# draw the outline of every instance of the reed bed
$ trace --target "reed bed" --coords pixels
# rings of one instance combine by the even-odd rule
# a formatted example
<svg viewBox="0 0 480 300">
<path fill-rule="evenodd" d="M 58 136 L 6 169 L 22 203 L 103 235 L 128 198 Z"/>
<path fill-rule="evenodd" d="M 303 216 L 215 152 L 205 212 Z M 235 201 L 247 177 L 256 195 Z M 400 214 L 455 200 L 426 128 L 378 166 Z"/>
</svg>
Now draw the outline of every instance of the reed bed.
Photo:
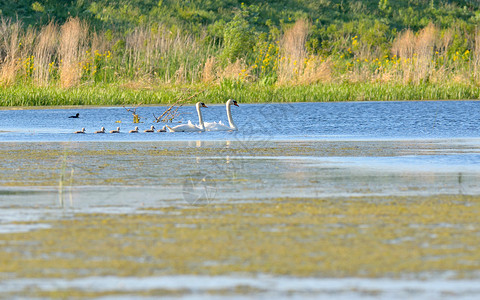
<svg viewBox="0 0 480 300">
<path fill-rule="evenodd" d="M 124 36 L 111 31 L 105 32 L 95 31 L 78 18 L 70 18 L 63 24 L 50 23 L 39 29 L 23 29 L 22 23 L 3 18 L 0 21 L 0 97 L 0 106 L 68 105 L 119 105 L 132 103 L 157 104 L 170 103 L 187 90 L 194 91 L 205 90 L 206 102 L 223 102 L 228 98 L 236 98 L 243 102 L 342 101 L 384 100 L 461 99 L 478 99 L 480 74 L 480 30 L 468 38 L 466 51 L 451 51 L 455 28 L 443 30 L 431 24 L 416 32 L 408 30 L 399 33 L 391 43 L 391 49 L 382 52 L 376 45 L 366 45 L 360 36 L 345 37 L 345 51 L 326 56 L 308 52 L 305 44 L 310 28 L 308 21 L 300 20 L 277 37 L 257 41 L 251 52 L 235 60 L 222 60 L 222 46 L 204 36 L 173 33 L 161 25 L 136 28 Z"/>
</svg>

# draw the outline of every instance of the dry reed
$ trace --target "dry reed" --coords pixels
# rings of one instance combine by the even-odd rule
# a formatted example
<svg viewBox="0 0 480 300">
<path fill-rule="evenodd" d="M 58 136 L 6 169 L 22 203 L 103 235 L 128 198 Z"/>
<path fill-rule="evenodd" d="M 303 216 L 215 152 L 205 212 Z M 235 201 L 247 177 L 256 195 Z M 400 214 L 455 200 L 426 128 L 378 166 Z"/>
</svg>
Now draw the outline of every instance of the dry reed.
<svg viewBox="0 0 480 300">
<path fill-rule="evenodd" d="M 187 82 L 187 71 L 186 66 L 182 64 L 177 70 L 174 75 L 174 79 L 176 84 L 183 84 Z"/>
<path fill-rule="evenodd" d="M 434 69 L 434 64 L 432 61 L 437 38 L 437 34 L 438 30 L 433 24 L 429 24 L 428 26 L 424 28 L 418 33 L 415 44 L 415 49 L 416 59 L 414 60 L 415 64 L 414 82 L 419 83 L 423 81 L 427 81 Z"/>
<path fill-rule="evenodd" d="M 20 32 L 21 24 L 18 22 L 12 23 L 9 19 L 1 18 L 0 23 L 0 84 L 3 85 L 9 85 L 15 82 L 18 70 L 20 69 L 21 63 L 18 61 L 21 60 L 20 55 Z"/>
<path fill-rule="evenodd" d="M 412 30 L 409 29 L 405 31 L 399 34 L 399 35 L 394 41 L 392 45 L 392 49 L 391 51 L 394 56 L 396 56 L 400 57 L 404 59 L 412 59 L 413 57 L 414 52 L 415 48 L 415 35 Z"/>
<path fill-rule="evenodd" d="M 398 79 L 406 83 L 410 83 L 413 79 L 414 73 L 414 66 L 412 62 L 414 58 L 415 50 L 416 37 L 412 30 L 408 29 L 397 36 L 392 45 L 391 54 L 392 52 L 393 57 L 397 57 L 400 58 L 400 69 L 398 73 L 394 72 L 385 69 L 383 73 L 387 72 L 389 74 L 380 74 L 381 80 L 384 83 L 387 79 L 392 80 Z"/>
<path fill-rule="evenodd" d="M 82 73 L 80 65 L 81 57 L 85 52 L 85 41 L 88 29 L 85 23 L 84 23 L 77 18 L 70 18 L 65 24 L 61 26 L 60 33 L 60 41 L 59 54 L 61 59 L 60 64 L 60 83 L 62 87 L 71 87 L 77 85 L 80 81 Z"/>
<path fill-rule="evenodd" d="M 475 33 L 474 47 L 473 52 L 473 57 L 472 61 L 473 67 L 473 79 L 477 84 L 480 83 L 480 29 L 477 29 Z"/>
<path fill-rule="evenodd" d="M 208 57 L 204 65 L 202 72 L 201 78 L 202 82 L 209 83 L 215 81 L 216 77 L 215 75 L 216 71 L 216 62 L 217 64 L 216 58 L 211 56 L 212 57 Z"/>
<path fill-rule="evenodd" d="M 143 67 L 142 64 L 142 57 L 145 62 L 145 65 L 149 65 L 151 58 L 151 45 L 149 37 L 150 35 L 148 29 L 144 28 L 135 28 L 126 38 L 126 58 L 129 66 L 128 67 L 134 70 L 137 70 Z"/>
<path fill-rule="evenodd" d="M 132 70 L 136 70 L 135 77 L 146 75 L 158 78 L 160 74 L 166 84 L 172 82 L 178 83 L 183 83 L 187 82 L 189 77 L 195 77 L 196 73 L 200 76 L 198 65 L 192 63 L 189 57 L 193 57 L 198 54 L 199 48 L 194 37 L 189 35 L 173 34 L 161 25 L 152 29 L 153 28 L 138 28 L 132 31 L 126 38 L 126 56 L 124 59 L 128 69 Z M 162 69 L 162 75 L 156 71 Z"/>
<path fill-rule="evenodd" d="M 47 85 L 49 81 L 52 67 L 54 62 L 54 56 L 56 52 L 57 48 L 58 36 L 58 28 L 56 24 L 51 21 L 48 25 L 42 28 L 37 38 L 37 42 L 34 49 L 35 69 L 33 73 L 35 82 L 39 85 Z"/>
<path fill-rule="evenodd" d="M 246 72 L 247 66 L 244 60 L 238 59 L 234 62 L 229 64 L 224 68 L 217 71 L 217 76 L 220 81 L 227 79 L 239 80 L 243 77 L 241 76 Z"/>
<path fill-rule="evenodd" d="M 305 48 L 305 43 L 308 35 L 309 25 L 307 21 L 301 19 L 296 22 L 291 29 L 286 30 L 280 42 L 280 59 L 278 65 L 278 83 L 281 84 L 289 82 L 296 79 L 303 71 L 305 58 L 307 57 L 307 52 Z"/>
<path fill-rule="evenodd" d="M 113 47 L 112 46 L 107 40 L 104 36 L 104 32 L 103 34 L 96 33 L 98 32 L 93 32 L 91 39 L 91 49 L 92 53 L 98 52 L 99 53 L 104 53 Z"/>
<path fill-rule="evenodd" d="M 414 83 L 416 84 L 430 80 L 432 76 L 437 78 L 441 72 L 435 72 L 435 64 L 433 61 L 434 51 L 438 48 L 439 40 L 438 29 L 434 24 L 429 24 L 415 35 L 411 30 L 407 30 L 399 34 L 393 43 L 392 46 L 391 52 L 394 58 L 399 58 L 399 65 L 397 75 L 404 84 L 409 83 Z M 443 44 L 445 52 L 449 43 L 444 41 Z"/>
<path fill-rule="evenodd" d="M 297 83 L 302 84 L 312 84 L 320 82 L 327 82 L 331 81 L 332 77 L 332 62 L 328 59 L 324 59 L 320 57 L 316 56 L 311 56 L 305 63 L 305 67 L 302 71 L 298 78 Z"/>
</svg>

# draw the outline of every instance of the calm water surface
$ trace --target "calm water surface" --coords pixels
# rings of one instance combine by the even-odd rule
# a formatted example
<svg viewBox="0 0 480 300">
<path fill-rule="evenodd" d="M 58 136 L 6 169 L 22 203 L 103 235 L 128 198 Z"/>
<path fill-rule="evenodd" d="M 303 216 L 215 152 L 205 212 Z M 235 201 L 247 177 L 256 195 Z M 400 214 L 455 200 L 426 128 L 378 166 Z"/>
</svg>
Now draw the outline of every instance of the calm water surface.
<svg viewBox="0 0 480 300">
<path fill-rule="evenodd" d="M 39 151 L 61 150 L 68 151 L 81 150 L 118 151 L 127 154 L 108 157 L 101 155 L 80 157 L 73 154 L 65 154 L 65 168 L 76 171 L 72 191 L 84 206 L 122 203 L 135 209 L 136 204 L 129 201 L 132 196 L 148 199 L 154 204 L 162 205 L 158 200 L 184 201 L 183 182 L 193 174 L 203 174 L 215 182 L 215 200 L 283 197 L 288 196 L 316 197 L 325 196 L 389 195 L 451 193 L 480 194 L 480 130 L 480 101 L 411 101 L 407 102 L 355 102 L 333 103 L 255 104 L 242 104 L 238 107 L 232 107 L 233 117 L 240 130 L 233 132 L 167 133 L 143 133 L 152 125 L 161 128 L 164 124 L 153 122 L 153 115 L 159 116 L 166 107 L 138 107 L 137 112 L 142 118 L 143 123 L 133 125 L 131 114 L 121 107 L 105 108 L 0 110 L 0 149 L 9 153 L 35 149 Z M 54 168 L 58 174 L 58 162 L 44 162 L 40 164 L 36 161 L 20 160 L 5 161 L 0 182 L 6 192 L 0 193 L 1 204 L 6 205 L 19 198 L 32 201 L 19 201 L 28 205 L 32 202 L 52 203 L 57 197 L 57 187 L 41 179 L 60 176 L 45 166 L 55 164 Z M 222 121 L 227 123 L 224 105 L 210 105 L 202 111 L 205 121 Z M 181 115 L 176 121 L 197 121 L 194 106 L 181 107 Z M 23 190 L 49 190 L 53 191 L 50 196 L 24 195 Z M 92 134 L 102 126 L 109 130 L 120 127 L 121 134 Z M 151 156 L 150 151 L 171 151 L 166 160 Z M 102 173 L 94 172 L 96 177 L 93 181 L 92 172 L 87 166 L 102 166 Z M 10 167 L 16 168 L 23 181 L 11 177 Z M 126 133 L 136 125 L 140 127 L 140 134 Z M 88 134 L 72 134 L 83 127 Z M 67 117 L 78 112 L 81 116 L 75 120 Z M 232 184 L 225 183 L 225 178 L 233 179 Z M 38 169 L 36 174 L 28 168 Z M 12 190 L 23 192 L 16 195 Z"/>
<path fill-rule="evenodd" d="M 76 148 L 131 151 L 148 149 L 178 151 L 179 156 L 169 160 L 160 161 L 147 156 L 136 156 L 107 160 L 103 157 L 68 158 L 75 162 L 76 178 L 80 177 L 83 162 L 78 160 L 89 159 L 91 165 L 109 164 L 124 167 L 120 172 L 117 168 L 105 168 L 104 177 L 123 178 L 122 186 L 140 186 L 167 187 L 162 199 L 183 199 L 180 182 L 190 174 L 197 172 L 213 177 L 243 177 L 244 181 L 225 189 L 225 197 L 239 198 L 288 196 L 297 195 L 308 197 L 369 194 L 448 193 L 461 191 L 471 194 L 480 193 L 480 187 L 476 183 L 480 173 L 480 101 L 412 101 L 408 102 L 355 102 L 333 103 L 255 104 L 242 104 L 238 107 L 232 107 L 233 116 L 239 130 L 234 132 L 168 133 L 143 133 L 152 125 L 161 128 L 164 124 L 153 122 L 153 115 L 160 115 L 166 107 L 139 107 L 137 111 L 144 123 L 133 124 L 131 114 L 121 107 L 109 108 L 6 110 L 0 110 L 0 140 L 4 149 L 23 149 L 45 147 L 45 151 L 59 147 L 65 149 Z M 205 121 L 222 121 L 227 123 L 224 105 L 210 105 L 202 111 Z M 181 115 L 177 120 L 198 122 L 194 106 L 181 107 Z M 92 134 L 102 126 L 109 130 L 120 127 L 121 134 Z M 129 167 L 140 163 L 152 162 L 157 168 L 140 170 Z M 297 155 L 291 151 L 287 158 L 283 152 L 296 147 L 313 150 Z M 141 132 L 137 134 L 126 133 L 137 124 Z M 72 134 L 83 127 L 88 134 Z M 78 112 L 81 116 L 75 120 L 67 117 Z M 198 149 L 193 153 L 182 155 L 189 149 Z M 220 196 L 223 186 L 216 186 Z M 4 184 L 16 186 L 6 179 Z M 92 182 L 80 183 L 90 187 Z M 175 170 L 173 177 L 168 170 Z M 265 152 L 266 147 L 274 150 Z"/>
<path fill-rule="evenodd" d="M 315 140 L 338 139 L 352 140 L 367 139 L 415 139 L 436 138 L 451 139 L 480 137 L 479 127 L 480 117 L 480 101 L 426 101 L 412 102 L 361 102 L 327 103 L 265 104 L 244 104 L 240 103 L 240 107 L 232 107 L 233 117 L 240 130 L 236 133 L 222 132 L 167 134 L 148 135 L 144 134 L 132 135 L 125 132 L 134 128 L 131 114 L 121 107 L 108 108 L 60 109 L 9 110 L 0 110 L 0 141 L 138 141 L 147 140 L 152 141 L 173 140 L 177 141 L 190 140 L 226 140 L 250 138 L 282 140 L 295 140 L 308 139 Z M 153 123 L 153 115 L 159 116 L 166 107 L 143 107 L 137 108 L 137 112 L 143 119 L 139 127 L 142 131 L 153 125 L 160 129 L 164 124 Z M 224 105 L 210 105 L 203 110 L 204 121 L 220 121 L 227 122 Z M 85 127 L 88 134 L 98 130 L 103 126 L 108 130 L 115 129 L 118 125 L 123 132 L 115 135 L 73 135 L 72 132 Z M 181 116 L 176 119 L 184 122 L 188 120 L 198 123 L 194 106 L 181 107 Z M 80 118 L 74 120 L 67 117 L 80 112 Z"/>
</svg>

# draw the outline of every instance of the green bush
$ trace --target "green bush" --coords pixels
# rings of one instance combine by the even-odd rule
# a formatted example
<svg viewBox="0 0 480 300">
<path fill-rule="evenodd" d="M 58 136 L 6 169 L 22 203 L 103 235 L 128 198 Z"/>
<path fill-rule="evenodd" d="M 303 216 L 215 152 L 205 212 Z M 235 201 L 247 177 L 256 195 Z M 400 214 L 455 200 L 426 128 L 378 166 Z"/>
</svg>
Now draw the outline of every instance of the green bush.
<svg viewBox="0 0 480 300">
<path fill-rule="evenodd" d="M 223 40 L 223 48 L 222 57 L 225 62 L 234 62 L 236 59 L 245 57 L 247 53 L 251 52 L 255 40 L 254 37 L 255 36 L 252 28 L 248 22 L 248 21 L 238 14 L 233 20 L 226 24 L 224 31 Z"/>
</svg>

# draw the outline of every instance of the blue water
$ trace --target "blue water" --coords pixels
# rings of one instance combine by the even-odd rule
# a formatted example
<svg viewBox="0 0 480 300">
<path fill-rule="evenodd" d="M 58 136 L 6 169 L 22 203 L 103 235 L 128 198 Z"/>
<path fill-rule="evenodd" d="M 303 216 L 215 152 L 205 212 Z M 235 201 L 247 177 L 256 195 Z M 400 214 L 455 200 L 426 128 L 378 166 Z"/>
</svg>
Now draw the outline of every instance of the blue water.
<svg viewBox="0 0 480 300">
<path fill-rule="evenodd" d="M 240 140 L 257 139 L 280 140 L 341 140 L 438 139 L 465 138 L 476 139 L 480 137 L 480 101 L 399 101 L 397 102 L 353 102 L 331 103 L 256 104 L 244 104 L 240 103 L 240 107 L 232 107 L 233 118 L 239 128 L 239 132 L 169 133 L 161 133 L 147 134 L 142 131 L 153 125 L 158 129 L 165 124 L 154 122 L 154 115 L 159 116 L 167 108 L 163 106 L 140 106 L 136 112 L 142 117 L 142 123 L 133 125 L 131 114 L 122 107 L 104 108 L 46 109 L 0 110 L 0 141 L 145 141 L 168 140 L 176 141 L 187 140 Z M 224 105 L 209 105 L 209 108 L 203 109 L 204 121 L 222 121 L 227 123 Z M 181 114 L 175 121 L 199 123 L 194 106 L 185 106 L 180 109 Z M 91 134 L 103 126 L 108 131 L 120 127 L 122 132 L 118 134 Z M 138 134 L 127 134 L 137 125 L 142 132 Z M 72 133 L 86 127 L 87 134 L 81 135 Z M 74 120 L 67 117 L 80 112 L 80 118 Z"/>
</svg>

